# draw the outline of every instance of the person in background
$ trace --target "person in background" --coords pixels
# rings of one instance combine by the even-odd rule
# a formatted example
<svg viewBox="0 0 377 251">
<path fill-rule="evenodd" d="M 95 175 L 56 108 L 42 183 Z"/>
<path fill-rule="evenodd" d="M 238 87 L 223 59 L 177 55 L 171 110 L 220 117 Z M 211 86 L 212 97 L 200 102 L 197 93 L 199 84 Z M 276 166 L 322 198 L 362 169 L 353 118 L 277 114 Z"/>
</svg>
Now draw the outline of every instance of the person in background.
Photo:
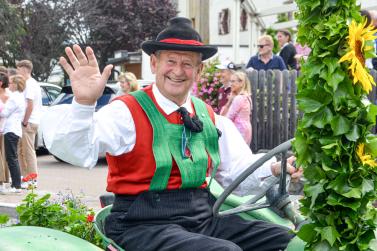
<svg viewBox="0 0 377 251">
<path fill-rule="evenodd" d="M 257 160 L 231 121 L 225 117 L 216 115 L 210 106 L 190 95 L 193 84 L 199 80 L 204 66 L 203 61 L 217 54 L 217 48 L 203 43 L 198 32 L 194 30 L 190 18 L 176 17 L 169 20 L 168 27 L 159 33 L 156 39 L 144 42 L 141 47 L 150 57 L 151 72 L 155 74 L 156 83 L 139 91 L 119 97 L 95 113 L 94 107 L 111 73 L 112 65 L 107 65 L 101 75 L 93 49 L 87 47 L 84 53 L 78 45 L 65 49 L 68 59 L 60 57 L 60 63 L 71 79 L 74 95 L 72 106 L 68 109 L 53 107 L 43 119 L 60 111 L 48 126 L 42 122 L 46 146 L 53 154 L 66 161 L 82 166 L 93 167 L 98 160 L 98 152 L 107 152 L 108 171 L 107 190 L 116 194 L 111 213 L 106 217 L 104 230 L 107 236 L 128 251 L 141 250 L 145 251 L 166 250 L 188 251 L 193 250 L 224 251 L 283 250 L 293 236 L 287 228 L 261 221 L 246 221 L 236 214 L 225 217 L 214 217 L 212 209 L 215 198 L 210 192 L 206 178 L 221 163 L 220 169 L 228 171 L 227 180 L 232 180 L 232 174 L 238 170 L 246 168 Z M 268 162 L 261 168 L 269 175 L 275 174 L 274 163 Z M 252 175 L 254 183 L 252 185 L 260 184 L 261 178 Z M 301 173 L 289 164 L 288 172 Z M 65 127 L 60 126 L 64 119 Z M 276 170 L 280 170 L 279 163 Z"/>
<path fill-rule="evenodd" d="M 238 71 L 233 73 L 230 80 L 231 86 L 231 94 L 226 105 L 225 105 L 219 115 L 224 115 L 234 122 L 235 125 L 241 134 L 246 143 L 250 145 L 252 138 L 251 116 L 252 108 L 250 85 L 250 82 L 245 72 Z"/>
<path fill-rule="evenodd" d="M 3 66 L 0 66 L 0 73 L 7 75 L 7 68 Z"/>
<path fill-rule="evenodd" d="M 311 51 L 311 49 L 306 45 L 302 46 L 301 44 L 297 43 L 295 45 L 296 52 L 295 58 L 297 62 L 297 70 L 300 70 L 301 66 L 300 62 L 303 60 L 304 61 L 306 61 Z"/>
<path fill-rule="evenodd" d="M 4 140 L 3 131 L 4 133 L 5 118 L 0 118 L 0 193 L 4 191 L 5 191 L 5 183 L 9 183 L 9 171 L 5 156 Z M 1 72 L 0 75 L 0 107 L 3 107 L 9 98 L 8 82 L 9 82 L 7 75 Z"/>
<path fill-rule="evenodd" d="M 377 29 L 377 10 L 370 10 L 369 13 L 371 18 L 371 22 L 374 27 L 374 29 Z M 377 57 L 370 59 L 371 61 L 371 68 L 377 70 Z M 374 40 L 374 46 L 375 52 L 377 55 L 377 39 Z M 377 35 L 377 34 L 373 34 L 376 35 Z"/>
<path fill-rule="evenodd" d="M 139 87 L 136 76 L 131 72 L 124 72 L 126 73 L 121 73 L 118 78 L 118 80 L 120 87 L 117 93 L 116 92 L 116 96 L 120 96 L 132 92 L 136 91 L 140 88 Z"/>
<path fill-rule="evenodd" d="M 228 102 L 228 96 L 229 96 L 231 92 L 230 83 L 230 77 L 233 73 L 235 71 L 236 67 L 234 63 L 230 61 L 225 61 L 221 64 L 216 65 L 216 68 L 220 70 L 220 82 L 222 83 L 222 87 L 219 88 L 218 93 L 218 111 L 221 111 L 222 107 Z"/>
<path fill-rule="evenodd" d="M 247 69 L 251 68 L 257 70 L 272 70 L 276 69 L 279 70 L 283 70 L 287 69 L 287 68 L 283 60 L 280 56 L 274 55 L 272 50 L 273 50 L 274 45 L 273 38 L 269 35 L 262 35 L 258 40 L 258 51 L 257 55 L 251 57 L 246 67 Z"/>
<path fill-rule="evenodd" d="M 14 193 L 21 193 L 21 176 L 17 153 L 17 148 L 19 140 L 22 136 L 22 126 L 21 124 L 24 117 L 26 107 L 25 100 L 23 93 L 25 86 L 25 79 L 20 75 L 15 75 L 10 78 L 9 86 L 9 90 L 12 92 L 8 100 L 5 105 L 0 108 L 0 117 L 5 118 L 4 130 L 3 131 L 4 137 L 5 153 L 6 159 L 11 177 L 12 180 L 10 189 L 5 192 Z"/>
<path fill-rule="evenodd" d="M 28 60 L 21 60 L 16 65 L 18 74 L 22 75 L 26 81 L 26 87 L 24 90 L 24 95 L 26 102 L 26 111 L 22 123 L 22 137 L 19 146 L 19 159 L 23 181 L 23 188 L 27 188 L 32 184 L 36 189 L 37 185 L 37 159 L 34 144 L 35 146 L 35 140 L 38 129 L 40 123 L 42 106 L 42 96 L 40 87 L 38 83 L 31 75 L 33 68 L 32 62 Z"/>
<path fill-rule="evenodd" d="M 14 75 L 17 75 L 17 69 L 15 68 L 7 68 L 7 73 L 9 78 L 10 77 Z"/>
<path fill-rule="evenodd" d="M 295 47 L 292 43 L 292 37 L 291 33 L 287 30 L 285 29 L 281 29 L 283 30 L 278 30 L 277 34 L 277 38 L 280 48 L 279 56 L 283 59 L 285 64 L 289 70 L 297 70 L 297 61 L 295 57 L 297 53 Z"/>
</svg>

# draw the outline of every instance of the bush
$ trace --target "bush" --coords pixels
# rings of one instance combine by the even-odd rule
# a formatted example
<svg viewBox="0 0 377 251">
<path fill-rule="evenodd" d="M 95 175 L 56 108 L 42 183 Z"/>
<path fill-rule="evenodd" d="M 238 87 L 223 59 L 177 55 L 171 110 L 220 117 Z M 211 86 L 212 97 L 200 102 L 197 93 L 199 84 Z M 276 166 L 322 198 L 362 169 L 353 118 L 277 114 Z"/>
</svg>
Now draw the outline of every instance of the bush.
<svg viewBox="0 0 377 251">
<path fill-rule="evenodd" d="M 37 226 L 55 229 L 68 233 L 88 241 L 100 247 L 101 247 L 101 238 L 95 231 L 93 222 L 95 213 L 85 205 L 76 197 L 71 194 L 66 196 L 61 195 L 61 199 L 56 201 L 52 200 L 50 193 L 38 198 L 37 197 L 33 190 L 24 199 L 22 204 L 16 207 L 16 210 L 19 215 L 19 223 L 16 225 L 29 226 Z"/>
<path fill-rule="evenodd" d="M 193 85 L 192 94 L 197 97 L 201 99 L 213 108 L 215 112 L 219 112 L 218 109 L 218 91 L 222 84 L 220 81 L 220 71 L 215 66 L 220 63 L 217 57 L 215 60 L 210 61 L 205 64 L 201 78 L 198 82 Z"/>
</svg>

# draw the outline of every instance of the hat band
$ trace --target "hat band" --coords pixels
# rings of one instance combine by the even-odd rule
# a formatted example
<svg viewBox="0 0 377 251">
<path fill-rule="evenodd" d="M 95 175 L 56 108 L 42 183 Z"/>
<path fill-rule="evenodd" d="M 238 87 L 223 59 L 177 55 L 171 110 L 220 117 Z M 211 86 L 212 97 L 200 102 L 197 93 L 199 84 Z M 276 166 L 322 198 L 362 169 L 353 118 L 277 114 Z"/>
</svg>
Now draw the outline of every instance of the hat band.
<svg viewBox="0 0 377 251">
<path fill-rule="evenodd" d="M 200 42 L 195 40 L 185 40 L 173 38 L 167 38 L 169 39 L 164 39 L 159 41 L 159 42 L 175 44 L 192 45 L 198 46 L 202 46 L 204 44 Z"/>
</svg>

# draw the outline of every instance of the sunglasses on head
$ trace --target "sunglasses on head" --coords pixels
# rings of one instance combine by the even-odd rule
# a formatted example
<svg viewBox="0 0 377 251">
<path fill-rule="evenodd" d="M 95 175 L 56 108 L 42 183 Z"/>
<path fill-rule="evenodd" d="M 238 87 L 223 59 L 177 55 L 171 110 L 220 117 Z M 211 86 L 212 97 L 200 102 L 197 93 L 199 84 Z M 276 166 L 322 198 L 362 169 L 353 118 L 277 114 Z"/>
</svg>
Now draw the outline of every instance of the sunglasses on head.
<svg viewBox="0 0 377 251">
<path fill-rule="evenodd" d="M 270 46 L 267 44 L 260 44 L 258 45 L 257 46 L 257 47 L 263 49 L 264 46 Z"/>
</svg>

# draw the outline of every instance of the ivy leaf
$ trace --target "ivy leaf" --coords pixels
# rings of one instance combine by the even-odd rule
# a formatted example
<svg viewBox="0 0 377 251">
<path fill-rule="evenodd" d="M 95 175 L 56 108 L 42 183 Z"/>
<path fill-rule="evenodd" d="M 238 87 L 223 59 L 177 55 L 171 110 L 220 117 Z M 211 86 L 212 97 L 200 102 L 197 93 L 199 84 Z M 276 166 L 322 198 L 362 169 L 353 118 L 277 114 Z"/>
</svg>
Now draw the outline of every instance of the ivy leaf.
<svg viewBox="0 0 377 251">
<path fill-rule="evenodd" d="M 325 241 L 321 241 L 321 242 L 315 244 L 314 248 L 313 246 L 313 251 L 337 251 L 337 249 L 336 248 L 332 248 L 329 244 L 329 243 Z"/>
<path fill-rule="evenodd" d="M 324 192 L 323 185 L 320 183 L 315 184 L 317 185 L 311 186 L 306 186 L 304 189 L 306 194 L 310 197 L 311 197 L 311 203 L 310 208 L 312 209 L 315 204 L 315 202 L 319 194 Z"/>
<path fill-rule="evenodd" d="M 361 192 L 360 188 L 356 187 L 354 188 L 350 188 L 352 189 L 347 192 L 342 194 L 344 196 L 348 198 L 361 198 Z"/>
<path fill-rule="evenodd" d="M 317 233 L 314 231 L 315 225 L 310 223 L 302 226 L 297 234 L 303 241 L 307 242 L 311 242 L 315 237 Z"/>
<path fill-rule="evenodd" d="M 363 196 L 367 193 L 373 191 L 374 191 L 374 182 L 372 180 L 364 179 L 363 179 L 361 192 Z"/>
<path fill-rule="evenodd" d="M 328 189 L 332 189 L 333 190 L 339 194 L 347 193 L 347 192 L 351 190 L 351 189 L 347 182 L 347 176 L 344 174 L 340 174 L 335 180 L 331 181 L 327 187 Z"/>
<path fill-rule="evenodd" d="M 351 141 L 356 142 L 357 138 L 358 140 L 360 136 L 360 131 L 358 125 L 354 124 L 356 125 L 353 125 L 351 130 L 345 135 L 348 140 Z"/>
<path fill-rule="evenodd" d="M 367 108 L 367 120 L 373 123 L 377 122 L 376 121 L 377 111 L 377 106 L 373 104 L 369 104 Z"/>
<path fill-rule="evenodd" d="M 345 207 L 351 208 L 353 211 L 357 212 L 360 207 L 361 204 L 359 200 L 355 201 L 350 201 L 352 202 L 346 201 L 341 199 L 341 196 L 334 193 L 333 193 L 329 195 L 327 199 L 327 203 L 332 206 L 339 206 L 344 208 Z"/>
<path fill-rule="evenodd" d="M 297 133 L 295 136 L 295 139 L 293 143 L 294 148 L 297 153 L 297 161 L 300 166 L 303 162 L 304 163 L 310 162 L 311 158 L 311 152 L 309 151 L 307 143 L 305 138 L 301 135 Z"/>
<path fill-rule="evenodd" d="M 377 156 L 377 136 L 372 134 L 368 134 L 366 137 L 365 147 L 367 152 L 371 154 L 374 158 L 375 157 Z"/>
<path fill-rule="evenodd" d="M 320 232 L 322 239 L 323 240 L 327 240 L 329 242 L 330 246 L 333 246 L 334 243 L 338 237 L 340 237 L 339 233 L 337 232 L 335 228 L 331 226 L 328 226 L 323 228 L 318 232 Z"/>
<path fill-rule="evenodd" d="M 338 88 L 339 82 L 340 84 L 343 80 L 345 76 L 344 73 L 339 70 L 336 70 L 336 72 L 331 74 L 331 76 L 327 76 L 326 80 L 328 84 L 328 85 L 332 87 L 334 91 Z"/>
<path fill-rule="evenodd" d="M 331 122 L 331 127 L 333 131 L 335 136 L 344 134 L 348 132 L 350 130 L 351 126 L 351 122 L 345 117 L 341 115 L 337 115 Z"/>
<path fill-rule="evenodd" d="M 309 113 L 318 111 L 323 105 L 322 103 L 310 98 L 306 97 L 301 97 L 303 98 L 297 98 L 298 105 L 301 110 L 306 113 Z"/>
</svg>

